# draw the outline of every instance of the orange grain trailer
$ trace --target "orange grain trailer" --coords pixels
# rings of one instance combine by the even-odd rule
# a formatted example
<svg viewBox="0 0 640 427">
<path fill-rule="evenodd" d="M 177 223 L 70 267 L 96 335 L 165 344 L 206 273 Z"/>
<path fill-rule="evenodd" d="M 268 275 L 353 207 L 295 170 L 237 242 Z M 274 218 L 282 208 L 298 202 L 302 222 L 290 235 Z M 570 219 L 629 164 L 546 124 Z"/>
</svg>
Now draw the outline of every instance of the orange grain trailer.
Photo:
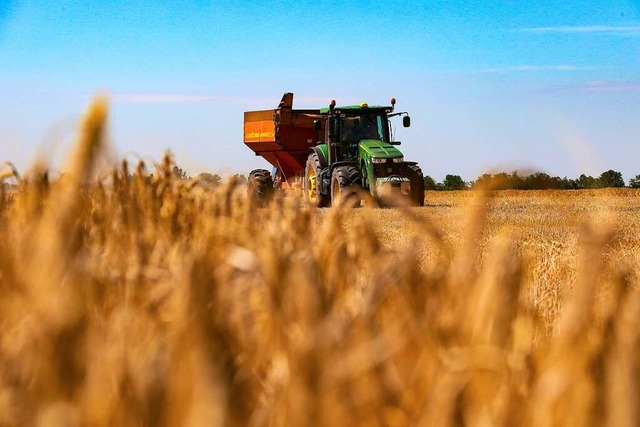
<svg viewBox="0 0 640 427">
<path fill-rule="evenodd" d="M 314 119 L 319 117 L 320 109 L 292 109 L 293 93 L 285 93 L 277 109 L 244 112 L 244 142 L 256 155 L 265 158 L 274 168 L 274 174 L 264 169 L 253 170 L 250 174 L 250 180 L 269 181 L 271 185 L 263 186 L 267 188 L 289 188 L 291 183 L 297 178 L 303 177 L 309 149 L 315 147 L 319 142 L 324 140 L 323 126 L 318 130 L 314 130 Z"/>
</svg>

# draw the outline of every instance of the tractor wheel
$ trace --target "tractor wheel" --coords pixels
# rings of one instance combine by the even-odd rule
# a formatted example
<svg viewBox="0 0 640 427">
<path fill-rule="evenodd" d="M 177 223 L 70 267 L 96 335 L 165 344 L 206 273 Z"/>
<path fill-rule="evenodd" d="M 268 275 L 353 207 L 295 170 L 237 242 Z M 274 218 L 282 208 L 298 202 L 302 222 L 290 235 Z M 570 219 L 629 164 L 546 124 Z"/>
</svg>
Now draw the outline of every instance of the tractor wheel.
<svg viewBox="0 0 640 427">
<path fill-rule="evenodd" d="M 360 174 L 358 168 L 354 166 L 338 166 L 333 170 L 331 181 L 331 196 L 332 206 L 337 207 L 337 206 L 356 207 L 360 205 L 360 196 L 357 190 L 362 187 L 359 185 L 360 181 Z"/>
<path fill-rule="evenodd" d="M 415 176 L 411 178 L 411 198 L 415 206 L 419 206 L 420 207 L 424 206 L 425 193 L 424 184 L 424 177 L 421 168 L 417 165 L 409 165 L 409 168 L 413 171 Z"/>
<path fill-rule="evenodd" d="M 261 169 L 257 169 L 250 172 L 247 184 L 248 196 L 254 199 L 258 207 L 264 207 L 270 202 L 273 197 L 274 191 L 274 183 L 271 174 L 268 170 Z"/>
<path fill-rule="evenodd" d="M 319 190 L 319 184 L 321 168 L 320 159 L 316 153 L 312 153 L 308 157 L 305 169 L 304 189 L 305 199 L 310 205 L 320 207 L 325 207 L 329 205 L 329 198 L 325 195 L 321 194 Z"/>
</svg>

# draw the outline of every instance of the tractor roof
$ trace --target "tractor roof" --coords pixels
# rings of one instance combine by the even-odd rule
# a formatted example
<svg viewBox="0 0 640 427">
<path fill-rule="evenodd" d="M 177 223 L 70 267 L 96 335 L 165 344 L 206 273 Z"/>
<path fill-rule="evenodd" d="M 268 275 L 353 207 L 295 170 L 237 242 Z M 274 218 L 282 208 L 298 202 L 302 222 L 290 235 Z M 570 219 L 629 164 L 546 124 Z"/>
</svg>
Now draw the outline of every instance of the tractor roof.
<svg viewBox="0 0 640 427">
<path fill-rule="evenodd" d="M 334 111 L 339 112 L 351 113 L 360 112 L 366 112 L 370 111 L 373 112 L 377 112 L 384 111 L 389 112 L 393 111 L 393 107 L 389 106 L 369 105 L 368 106 L 365 102 L 364 105 L 358 105 L 336 106 Z M 329 114 L 329 107 L 319 109 L 321 114 Z"/>
</svg>

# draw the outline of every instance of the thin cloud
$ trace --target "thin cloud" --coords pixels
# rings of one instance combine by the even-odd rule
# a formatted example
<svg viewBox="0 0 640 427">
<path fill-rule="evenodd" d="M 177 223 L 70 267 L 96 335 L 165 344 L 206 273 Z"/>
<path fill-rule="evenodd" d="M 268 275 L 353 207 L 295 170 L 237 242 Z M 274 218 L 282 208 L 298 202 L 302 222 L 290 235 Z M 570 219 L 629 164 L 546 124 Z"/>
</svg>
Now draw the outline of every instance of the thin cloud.
<svg viewBox="0 0 640 427">
<path fill-rule="evenodd" d="M 180 94 L 139 93 L 121 93 L 119 94 L 113 94 L 111 97 L 113 101 L 118 102 L 134 104 L 161 104 L 188 103 L 210 101 L 215 97 L 208 95 Z"/>
<path fill-rule="evenodd" d="M 640 81 L 615 82 L 601 81 L 593 81 L 580 84 L 567 86 L 559 88 L 560 90 L 564 90 L 586 92 L 640 92 Z"/>
<path fill-rule="evenodd" d="M 619 26 L 597 25 L 591 26 L 567 26 L 545 27 L 539 27 L 523 28 L 516 31 L 518 32 L 540 34 L 550 34 L 554 33 L 561 34 L 573 34 L 577 33 L 588 34 L 595 34 L 599 33 L 610 34 L 640 34 L 640 26 Z"/>
<path fill-rule="evenodd" d="M 591 67 L 583 67 L 571 65 L 515 65 L 517 66 L 502 67 L 498 67 L 490 68 L 480 71 L 486 73 L 495 73 L 518 72 L 531 72 L 544 71 L 567 72 L 589 70 L 595 69 Z"/>
</svg>

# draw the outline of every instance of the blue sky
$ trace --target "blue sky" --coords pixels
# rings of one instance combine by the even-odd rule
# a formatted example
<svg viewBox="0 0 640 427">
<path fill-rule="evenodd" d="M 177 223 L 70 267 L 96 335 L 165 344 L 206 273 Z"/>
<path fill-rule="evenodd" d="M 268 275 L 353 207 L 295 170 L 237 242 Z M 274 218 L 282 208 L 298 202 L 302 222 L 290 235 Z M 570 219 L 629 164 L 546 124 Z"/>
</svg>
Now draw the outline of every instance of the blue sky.
<svg viewBox="0 0 640 427">
<path fill-rule="evenodd" d="M 459 174 L 469 181 L 488 169 L 534 169 L 571 178 L 582 173 L 597 174 L 608 169 L 620 170 L 628 180 L 640 171 L 640 2 L 615 0 L 479 1 L 347 1 L 177 2 L 105 0 L 101 2 L 0 0 L 0 160 L 12 160 L 24 170 L 37 153 L 51 153 L 56 160 L 68 148 L 80 114 L 95 92 L 111 96 L 111 138 L 119 156 L 136 153 L 158 159 L 166 148 L 172 148 L 179 163 L 192 173 L 211 171 L 220 173 L 243 172 L 266 164 L 241 143 L 244 110 L 274 108 L 285 91 L 295 92 L 294 107 L 325 107 L 332 98 L 344 104 L 356 102 L 385 103 L 394 95 L 400 109 L 410 111 L 413 127 L 404 130 L 398 123 L 397 135 L 407 158 L 419 161 L 425 172 L 439 180 L 447 173 Z"/>
</svg>

